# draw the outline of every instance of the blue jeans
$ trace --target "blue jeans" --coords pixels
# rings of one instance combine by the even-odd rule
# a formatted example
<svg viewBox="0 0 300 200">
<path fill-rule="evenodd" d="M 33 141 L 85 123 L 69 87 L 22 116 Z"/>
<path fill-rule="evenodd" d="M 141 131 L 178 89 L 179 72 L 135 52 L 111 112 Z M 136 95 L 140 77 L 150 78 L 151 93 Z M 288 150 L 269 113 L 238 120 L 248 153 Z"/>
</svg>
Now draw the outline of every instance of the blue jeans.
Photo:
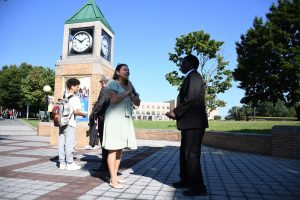
<svg viewBox="0 0 300 200">
<path fill-rule="evenodd" d="M 76 128 L 73 127 L 68 125 L 69 126 L 61 127 L 59 130 L 59 144 L 58 148 L 59 154 L 59 162 L 62 164 L 69 164 L 73 163 L 73 155 L 75 144 L 75 138 Z"/>
</svg>

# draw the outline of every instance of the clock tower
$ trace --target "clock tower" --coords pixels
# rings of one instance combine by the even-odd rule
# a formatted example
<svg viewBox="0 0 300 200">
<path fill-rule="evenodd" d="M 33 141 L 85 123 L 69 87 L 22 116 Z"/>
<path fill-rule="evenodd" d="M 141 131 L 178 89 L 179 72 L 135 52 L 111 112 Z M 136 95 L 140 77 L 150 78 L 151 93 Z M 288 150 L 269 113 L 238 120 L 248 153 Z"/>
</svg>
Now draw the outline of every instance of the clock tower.
<svg viewBox="0 0 300 200">
<path fill-rule="evenodd" d="M 114 32 L 97 5 L 94 0 L 88 0 L 88 2 L 76 13 L 69 19 L 65 21 L 64 28 L 63 45 L 61 59 L 57 61 L 56 65 L 55 82 L 54 99 L 62 98 L 63 95 L 66 90 L 65 84 L 68 79 L 74 77 L 80 80 L 81 83 L 78 95 L 80 99 L 83 111 L 87 113 L 87 118 L 77 117 L 77 128 L 76 130 L 77 146 L 83 146 L 88 145 L 88 138 L 85 133 L 88 128 L 88 116 L 91 112 L 92 108 L 92 103 L 97 100 L 101 87 L 99 82 L 102 77 L 112 78 L 114 71 L 112 65 L 113 58 Z M 58 143 L 58 128 L 51 126 L 50 143 L 54 145 Z"/>
</svg>

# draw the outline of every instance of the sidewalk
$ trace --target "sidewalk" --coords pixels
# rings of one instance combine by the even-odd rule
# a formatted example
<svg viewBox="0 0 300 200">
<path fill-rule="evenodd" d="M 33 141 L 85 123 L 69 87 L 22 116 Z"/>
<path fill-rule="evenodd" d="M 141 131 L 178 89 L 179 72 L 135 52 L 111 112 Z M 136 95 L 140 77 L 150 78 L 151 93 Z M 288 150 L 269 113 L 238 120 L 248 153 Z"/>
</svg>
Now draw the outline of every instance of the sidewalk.
<svg viewBox="0 0 300 200">
<path fill-rule="evenodd" d="M 114 189 L 108 186 L 106 173 L 95 173 L 91 169 L 99 166 L 101 159 L 100 150 L 92 150 L 76 149 L 75 161 L 84 168 L 77 171 L 65 171 L 57 168 L 57 146 L 49 146 L 49 138 L 36 136 L 36 130 L 23 124 L 21 121 L 0 120 L 0 199 L 22 199 L 26 200 L 35 199 L 102 199 L 152 199 L 162 200 L 181 199 L 204 199 L 211 200 L 234 199 L 248 200 L 257 199 L 296 199 L 300 199 L 300 160 L 293 160 L 221 150 L 203 146 L 201 159 L 203 164 L 202 169 L 209 195 L 203 197 L 185 198 L 182 194 L 183 189 L 176 189 L 171 186 L 173 182 L 179 180 L 179 142 L 144 140 L 138 140 L 138 150 L 124 152 L 120 170 L 123 178 L 128 180 L 123 189 Z"/>
</svg>

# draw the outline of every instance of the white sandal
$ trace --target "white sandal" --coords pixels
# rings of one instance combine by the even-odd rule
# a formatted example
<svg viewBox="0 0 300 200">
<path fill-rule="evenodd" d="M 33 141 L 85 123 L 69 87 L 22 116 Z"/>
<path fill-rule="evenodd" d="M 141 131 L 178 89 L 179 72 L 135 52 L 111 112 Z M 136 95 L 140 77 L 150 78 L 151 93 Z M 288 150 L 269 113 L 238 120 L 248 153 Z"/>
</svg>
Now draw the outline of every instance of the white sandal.
<svg viewBox="0 0 300 200">
<path fill-rule="evenodd" d="M 127 183 L 127 181 L 123 179 L 118 179 L 118 183 Z"/>
<path fill-rule="evenodd" d="M 123 189 L 123 186 L 121 184 L 113 185 L 111 181 L 111 179 L 109 185 L 109 186 L 116 189 Z"/>
</svg>

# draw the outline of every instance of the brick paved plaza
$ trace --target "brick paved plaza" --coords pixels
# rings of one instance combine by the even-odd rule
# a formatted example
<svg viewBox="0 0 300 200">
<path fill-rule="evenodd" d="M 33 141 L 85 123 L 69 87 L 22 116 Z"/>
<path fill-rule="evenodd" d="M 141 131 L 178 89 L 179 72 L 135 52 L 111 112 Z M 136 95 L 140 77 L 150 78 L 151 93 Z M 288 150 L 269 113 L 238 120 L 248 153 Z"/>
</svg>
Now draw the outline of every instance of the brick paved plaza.
<svg viewBox="0 0 300 200">
<path fill-rule="evenodd" d="M 178 181 L 179 165 L 178 161 L 179 155 L 179 142 L 145 140 L 138 140 L 139 149 L 135 151 L 125 151 L 121 165 L 122 178 L 128 180 L 123 189 L 112 189 L 107 182 L 107 173 L 93 172 L 92 169 L 99 166 L 101 159 L 101 150 L 92 150 L 76 149 L 75 161 L 83 167 L 80 171 L 65 171 L 57 168 L 57 146 L 49 146 L 49 138 L 36 135 L 36 130 L 18 121 L 8 120 L 1 120 L 0 125 L 0 199 L 22 199 L 26 200 L 35 199 L 102 199 L 155 199 L 159 200 L 178 199 L 207 199 L 211 200 L 234 199 L 285 199 L 300 199 L 300 160 L 295 160 L 220 150 L 203 146 L 202 152 L 202 168 L 209 195 L 202 197 L 187 198 L 182 195 L 183 189 L 176 189 L 171 186 L 173 182 Z"/>
</svg>

